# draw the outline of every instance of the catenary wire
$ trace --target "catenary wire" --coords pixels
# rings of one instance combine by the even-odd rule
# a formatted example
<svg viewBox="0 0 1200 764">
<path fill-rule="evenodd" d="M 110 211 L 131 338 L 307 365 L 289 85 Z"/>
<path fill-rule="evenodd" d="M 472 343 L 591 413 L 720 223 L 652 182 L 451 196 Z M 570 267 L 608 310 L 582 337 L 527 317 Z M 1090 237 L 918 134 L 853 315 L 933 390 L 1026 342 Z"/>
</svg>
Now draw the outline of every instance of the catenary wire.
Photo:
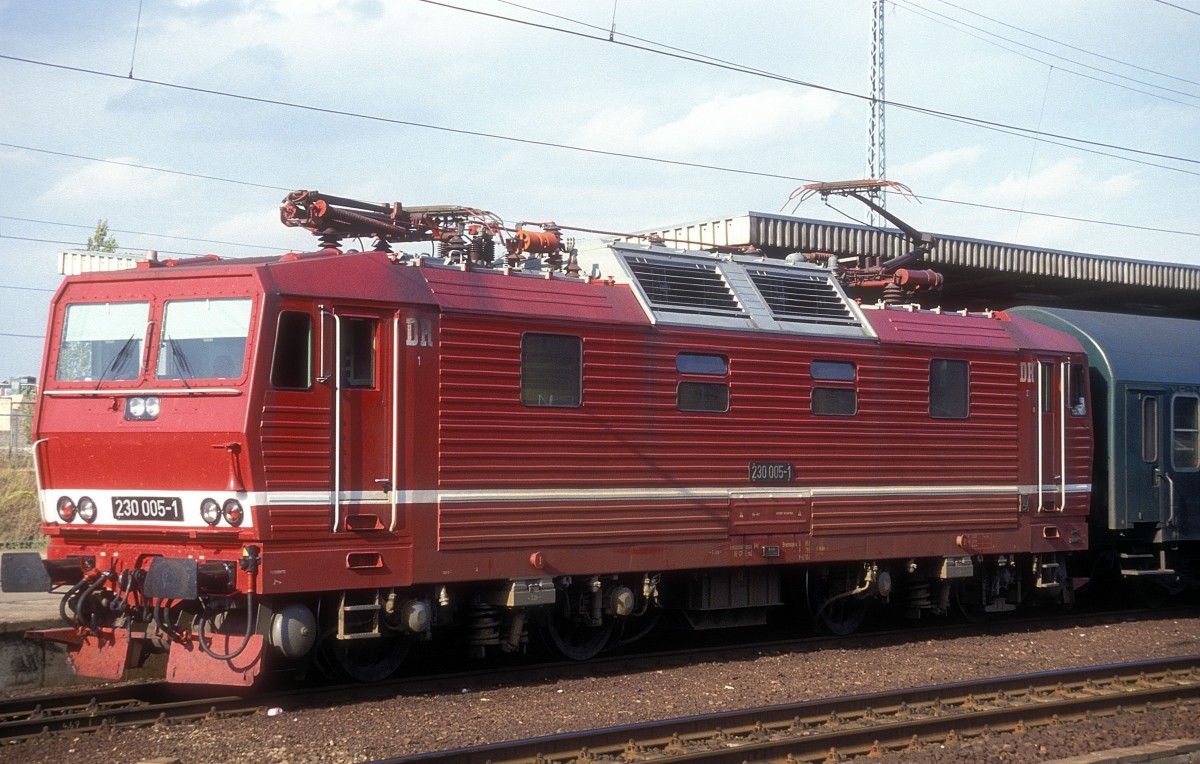
<svg viewBox="0 0 1200 764">
<path fill-rule="evenodd" d="M 1200 232 L 1147 226 L 1029 210 L 1021 210 L 995 205 L 919 195 L 913 197 L 922 200 L 1006 212 L 1121 228 L 1128 228 L 1166 234 L 1175 234 L 1187 236 L 1200 236 Z M 37 220 L 1 215 L 0 219 L 10 219 L 19 221 L 88 228 L 89 226 Z M 115 233 L 129 233 L 140 235 L 191 240 L 186 237 L 171 237 L 149 232 L 127 231 L 120 229 L 110 229 Z M 12 144 L 0 144 L 13 148 L 62 155 L 62 152 L 46 151 L 39 149 Z M 143 169 L 167 173 L 177 173 L 170 169 L 141 165 Z M 108 161 L 79 155 L 68 155 L 74 158 L 89 161 L 103 162 Z M 237 183 L 240 181 L 214 176 L 203 176 L 216 181 Z M 266 245 L 237 244 L 243 246 L 274 250 L 279 248 Z M 32 240 L 74 245 L 78 242 L 61 242 L 50 240 Z M 197 241 L 211 243 L 228 243 L 203 239 L 193 239 Z M 199 253 L 174 253 L 158 250 L 168 254 L 195 255 Z M 0 235 L 0 239 L 17 237 Z M 812 182 L 805 179 L 796 179 L 805 182 Z"/>
<path fill-rule="evenodd" d="M 77 246 L 79 242 L 29 237 L 16 236 L 5 234 L 0 234 L 0 239 L 62 245 L 67 246 Z M 202 257 L 205 253 L 166 250 L 155 250 L 162 254 L 166 254 L 193 257 Z M 129 251 L 120 251 L 112 253 L 105 253 L 133 257 L 142 257 L 141 252 Z"/>
<path fill-rule="evenodd" d="M 1165 87 L 1098 68 L 988 31 L 904 0 L 891 0 L 894 6 L 931 21 L 1040 64 L 1054 67 L 1072 75 L 1162 100 L 1189 108 L 1200 109 L 1200 104 L 1192 103 L 1110 80 L 1094 75 L 1074 70 L 1061 64 L 1051 64 L 1027 53 L 1007 47 L 990 38 L 994 38 L 1021 47 L 1075 66 L 1079 66 L 1132 82 L 1190 98 L 1200 98 L 1200 95 Z"/>
<path fill-rule="evenodd" d="M 333 115 L 397 125 L 493 139 L 533 146 L 556 148 L 595 155 L 632 159 L 662 164 L 801 182 L 812 182 L 812 179 L 784 174 L 733 168 L 703 163 L 683 161 L 617 151 L 605 150 L 556 142 L 533 139 L 399 119 L 370 114 L 249 95 L 138 77 L 131 78 L 108 72 L 1 54 L 0 59 L 73 72 L 158 86 L 183 91 Z"/>
<path fill-rule="evenodd" d="M 55 290 L 51 288 L 47 288 L 29 287 L 13 285 L 0 284 L 0 289 L 6 289 L 22 291 L 49 292 L 54 292 Z"/>
<path fill-rule="evenodd" d="M 1155 0 L 1153 1 L 1172 8 L 1188 13 L 1200 16 L 1200 11 L 1191 9 L 1163 0 Z"/>
<path fill-rule="evenodd" d="M 810 87 L 821 87 L 803 81 L 786 78 L 768 71 L 746 66 L 704 54 L 665 44 L 622 32 L 621 36 L 680 53 L 684 58 L 697 57 L 739 71 Z M 1190 175 L 1200 176 L 1200 172 L 1186 170 L 1182 168 L 1137 159 L 1095 149 L 1088 149 L 1062 141 L 1049 139 L 1046 135 L 1035 132 L 1033 136 L 1040 142 L 1150 167 Z M 604 28 L 575 19 L 506 0 L 494 0 L 499 3 L 600 31 L 607 32 Z M 1024 138 L 1030 137 L 1026 129 L 1014 129 L 1008 130 L 992 126 L 993 131 Z M 957 118 L 945 113 L 942 117 L 948 120 L 970 125 L 977 124 L 970 118 Z M 1097 79 L 1087 75 L 1077 74 L 1088 79 Z M 527 23 L 518 20 L 512 19 L 518 23 Z M 543 27 L 547 29 L 557 29 L 553 27 Z M 504 19 L 509 17 L 498 17 Z"/>
<path fill-rule="evenodd" d="M 295 189 L 291 187 L 277 186 L 188 172 L 117 160 L 99 158 L 78 154 L 32 147 L 4 142 L 0 142 L 0 147 L 4 147 L 62 157 L 110 164 L 139 169 L 149 170 L 200 179 L 287 192 Z"/>
<path fill-rule="evenodd" d="M 117 233 L 211 244 L 219 244 L 225 246 L 235 246 L 273 251 L 278 251 L 278 246 L 250 244 L 244 243 L 156 233 L 124 229 L 110 228 L 110 233 Z M 0 220 L 8 220 L 18 222 L 85 229 L 92 229 L 93 226 L 55 221 L 44 220 L 4 215 L 0 215 Z M 151 169 L 163 172 L 173 172 L 165 169 L 147 167 L 143 169 Z"/>
<path fill-rule="evenodd" d="M 435 0 L 416 0 L 425 4 L 554 32 L 578 37 L 606 44 L 613 44 L 635 50 L 693 62 L 746 74 L 751 74 L 778 81 L 807 87 L 868 102 L 873 100 L 871 96 L 822 85 L 704 57 L 638 45 L 617 39 L 610 41 L 606 37 L 596 36 L 573 30 L 463 7 Z M 1185 157 L 1053 133 L 1039 133 L 1033 129 L 939 110 L 896 101 L 884 100 L 886 106 L 944 119 L 951 118 L 986 129 L 1002 128 L 1040 139 L 1043 135 L 1085 146 L 1098 147 L 1192 164 L 1200 164 L 1200 158 Z"/>
<path fill-rule="evenodd" d="M 663 164 L 805 182 L 809 180 L 787 175 L 727 167 L 581 146 L 400 119 L 365 113 L 250 95 L 141 77 L 129 77 L 99 70 L 44 61 L 0 53 L 0 59 L 76 73 L 147 84 L 176 90 L 365 120 L 545 147 L 550 147 L 597 155 L 634 159 Z M 1032 129 L 894 101 L 884 101 L 888 106 L 942 119 L 952 119 L 984 129 L 1010 131 L 1042 140 L 1048 137 L 1076 144 L 1073 148 L 1086 151 L 1091 147 L 1105 148 L 1137 155 L 1200 165 L 1200 159 L 1174 155 L 1053 133 L 1038 133 Z M 581 37 L 592 40 L 750 74 L 865 101 L 871 100 L 869 96 L 783 76 L 632 44 L 617 40 L 609 43 L 607 39 L 560 28 L 464 8 L 430 0 L 417 0 L 424 3 Z"/>
<path fill-rule="evenodd" d="M 1173 75 L 1126 61 L 1064 42 L 1036 32 L 1013 25 L 946 0 L 934 0 L 934 1 L 996 24 L 1060 46 L 1117 64 L 1165 78 L 1189 84 L 1200 86 L 1200 82 Z"/>
</svg>

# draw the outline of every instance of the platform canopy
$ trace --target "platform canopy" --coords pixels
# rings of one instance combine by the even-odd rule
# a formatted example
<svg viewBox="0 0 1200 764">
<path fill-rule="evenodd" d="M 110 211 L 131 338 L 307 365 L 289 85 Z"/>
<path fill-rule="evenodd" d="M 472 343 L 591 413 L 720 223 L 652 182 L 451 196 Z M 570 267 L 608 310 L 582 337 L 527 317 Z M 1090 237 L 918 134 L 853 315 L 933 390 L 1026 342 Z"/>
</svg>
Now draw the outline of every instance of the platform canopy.
<svg viewBox="0 0 1200 764">
<path fill-rule="evenodd" d="M 939 272 L 946 278 L 938 300 L 945 309 L 1003 309 L 1016 304 L 1200 318 L 1200 266 L 1161 262 L 1146 258 L 1123 258 L 1037 248 L 930 232 L 935 244 L 920 266 Z M 837 256 L 842 266 L 870 264 L 871 260 L 885 261 L 908 253 L 912 246 L 900 230 L 806 219 L 771 213 L 750 212 L 727 217 L 654 229 L 667 246 L 696 249 L 752 246 L 770 257 L 784 257 L 795 252 Z"/>
</svg>

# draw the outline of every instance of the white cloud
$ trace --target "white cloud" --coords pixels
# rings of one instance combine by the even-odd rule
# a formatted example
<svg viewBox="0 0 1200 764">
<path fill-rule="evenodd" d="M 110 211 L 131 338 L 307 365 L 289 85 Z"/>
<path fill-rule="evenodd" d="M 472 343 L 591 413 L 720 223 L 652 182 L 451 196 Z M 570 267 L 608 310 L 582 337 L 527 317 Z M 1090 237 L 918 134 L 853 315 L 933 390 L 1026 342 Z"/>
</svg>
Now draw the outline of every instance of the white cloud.
<svg viewBox="0 0 1200 764">
<path fill-rule="evenodd" d="M 1011 173 L 1002 181 L 990 187 L 980 188 L 973 195 L 982 202 L 1011 206 L 1018 206 L 1023 203 L 1043 203 L 1049 201 L 1062 201 L 1067 202 L 1084 199 L 1090 200 L 1103 199 L 1110 200 L 1130 196 L 1140 185 L 1137 175 L 1132 172 L 1104 177 L 1085 169 L 1082 162 L 1076 159 L 1066 159 L 1055 162 L 1028 176 Z"/>
<path fill-rule="evenodd" d="M 180 193 L 185 183 L 181 177 L 119 164 L 95 162 L 84 166 L 75 172 L 60 179 L 39 197 L 38 202 L 67 207 L 92 207 L 99 201 L 110 206 L 123 206 L 129 203 L 170 198 Z M 137 163 L 135 159 L 128 157 L 111 158 L 115 162 Z"/>
<path fill-rule="evenodd" d="M 990 185 L 976 185 L 969 182 L 951 183 L 938 196 L 1025 212 L 994 215 L 983 209 L 963 210 L 954 219 L 960 228 L 956 232 L 973 236 L 1066 250 L 1114 253 L 1114 229 L 1102 228 L 1071 218 L 1126 220 L 1143 182 L 1137 173 L 1102 174 L 1080 159 L 1064 159 L 1045 166 L 1028 176 L 1015 172 Z M 1052 213 L 1056 218 L 1037 213 Z"/>
<path fill-rule="evenodd" d="M 665 117 L 648 107 L 620 107 L 599 112 L 585 124 L 578 138 L 583 145 L 649 153 L 688 154 L 708 151 L 741 149 L 786 136 L 798 126 L 826 122 L 838 110 L 834 97 L 824 93 L 799 94 L 784 90 L 769 90 L 743 95 L 719 95 L 695 106 L 683 116 L 665 121 Z"/>
<path fill-rule="evenodd" d="M 279 222 L 279 205 L 264 205 L 253 210 L 225 216 L 203 233 L 203 237 L 217 242 L 241 242 L 246 244 L 270 247 L 277 246 L 277 250 L 235 247 L 214 243 L 197 245 L 221 256 L 242 257 L 281 254 L 291 249 L 298 251 L 311 251 L 319 248 L 317 240 L 307 230 L 286 228 Z"/>
<path fill-rule="evenodd" d="M 985 152 L 981 146 L 972 146 L 935 152 L 913 161 L 890 167 L 888 171 L 889 177 L 907 184 L 952 172 L 961 172 L 963 168 L 975 165 Z"/>
</svg>

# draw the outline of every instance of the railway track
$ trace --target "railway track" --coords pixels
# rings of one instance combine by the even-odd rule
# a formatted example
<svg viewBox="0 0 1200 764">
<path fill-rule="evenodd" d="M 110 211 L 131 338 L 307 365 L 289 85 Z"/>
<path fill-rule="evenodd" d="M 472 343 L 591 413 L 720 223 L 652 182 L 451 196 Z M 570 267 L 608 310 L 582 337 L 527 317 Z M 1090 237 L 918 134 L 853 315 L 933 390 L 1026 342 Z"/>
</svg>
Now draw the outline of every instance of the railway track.
<svg viewBox="0 0 1200 764">
<path fill-rule="evenodd" d="M 302 684 L 281 689 L 268 687 L 242 694 L 230 694 L 227 688 L 190 687 L 159 682 L 81 688 L 30 697 L 0 698 L 0 741 L 14 741 L 62 731 L 78 732 L 170 722 L 207 721 L 266 712 L 271 707 L 294 708 L 378 700 L 400 695 L 459 691 L 463 687 L 497 686 L 526 681 L 532 668 L 547 677 L 606 676 L 691 663 L 742 659 L 764 653 L 820 650 L 826 647 L 844 648 L 909 640 L 984 634 L 1023 629 L 1034 630 L 1092 625 L 1140 617 L 1160 617 L 1163 611 L 1124 611 L 1087 614 L 1072 613 L 982 624 L 952 624 L 861 633 L 853 636 L 809 636 L 799 638 L 710 643 L 690 640 L 661 651 L 611 654 L 585 663 L 517 661 L 511 665 L 461 671 L 444 671 L 414 676 L 403 676 L 379 684 L 322 685 Z"/>
<path fill-rule="evenodd" d="M 93 731 L 106 728 L 138 726 L 167 721 L 183 722 L 192 719 L 211 719 L 255 713 L 261 709 L 261 701 L 250 697 L 223 694 L 193 693 L 194 697 L 182 697 L 178 689 L 161 682 L 145 684 L 96 688 L 43 695 L 32 698 L 12 698 L 0 700 L 0 740 L 13 741 L 61 731 Z"/>
<path fill-rule="evenodd" d="M 1185 657 L 1016 676 L 682 718 L 384 760 L 389 764 L 415 764 L 433 760 L 458 764 L 581 764 L 594 761 L 645 762 L 660 760 L 733 764 L 750 761 L 809 762 L 839 761 L 974 737 L 1012 732 L 1084 718 L 1111 715 L 1126 709 L 1200 702 L 1200 656 Z"/>
</svg>

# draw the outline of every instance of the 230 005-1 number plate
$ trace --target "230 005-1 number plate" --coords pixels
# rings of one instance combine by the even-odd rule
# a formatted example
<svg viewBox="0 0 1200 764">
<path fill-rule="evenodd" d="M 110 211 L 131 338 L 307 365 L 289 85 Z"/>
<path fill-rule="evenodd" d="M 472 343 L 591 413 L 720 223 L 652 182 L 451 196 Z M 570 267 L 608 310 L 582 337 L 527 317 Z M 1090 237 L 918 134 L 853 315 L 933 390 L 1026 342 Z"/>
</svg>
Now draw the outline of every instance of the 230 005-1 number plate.
<svg viewBox="0 0 1200 764">
<path fill-rule="evenodd" d="M 751 462 L 749 466 L 749 478 L 751 482 L 765 482 L 778 483 L 791 482 L 794 477 L 793 463 L 781 462 Z"/>
<path fill-rule="evenodd" d="M 182 521 L 183 517 L 181 499 L 177 497 L 112 497 L 113 514 L 116 520 L 137 520 Z"/>
</svg>

